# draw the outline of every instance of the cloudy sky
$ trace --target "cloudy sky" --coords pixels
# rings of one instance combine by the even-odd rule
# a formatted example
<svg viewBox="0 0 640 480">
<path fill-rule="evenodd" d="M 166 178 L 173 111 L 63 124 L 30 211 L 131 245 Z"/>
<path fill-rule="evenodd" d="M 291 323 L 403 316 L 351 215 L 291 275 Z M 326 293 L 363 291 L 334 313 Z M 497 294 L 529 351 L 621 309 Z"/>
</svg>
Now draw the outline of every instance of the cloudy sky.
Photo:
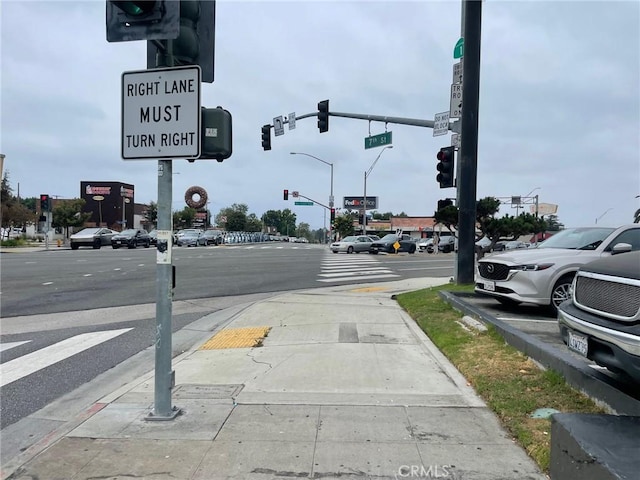
<svg viewBox="0 0 640 480">
<path fill-rule="evenodd" d="M 299 220 L 319 229 L 327 221 L 323 207 L 295 206 L 281 197 L 285 188 L 327 204 L 330 188 L 330 167 L 316 160 L 289 152 L 304 152 L 334 164 L 334 194 L 339 207 L 344 196 L 363 196 L 364 176 L 381 149 L 364 150 L 364 137 L 386 131 L 383 123 L 331 117 L 329 133 L 319 134 L 314 117 L 297 121 L 296 128 L 272 140 L 272 151 L 262 151 L 259 128 L 280 115 L 313 113 L 320 100 L 330 99 L 330 111 L 433 120 L 434 114 L 448 111 L 454 46 L 460 35 L 461 1 L 257 1 L 217 0 L 215 82 L 202 84 L 202 105 L 209 107 L 224 106 L 233 116 L 233 156 L 223 162 L 174 160 L 173 210 L 184 208 L 184 190 L 195 184 L 207 189 L 213 214 L 234 203 L 244 203 L 258 216 L 270 209 L 292 208 Z M 640 199 L 640 127 L 640 2 L 512 1 L 483 1 L 477 197 L 539 195 L 539 202 L 557 204 L 559 220 L 567 226 L 616 225 L 630 222 Z M 80 197 L 80 181 L 117 181 L 134 184 L 136 203 L 157 201 L 157 161 L 120 159 L 121 73 L 146 68 L 146 42 L 107 43 L 104 1 L 66 2 L 57 1 L 1 0 L 1 145 L 11 185 L 23 198 L 46 193 L 63 198 Z M 379 197 L 379 211 L 431 216 L 439 199 L 454 196 L 453 189 L 440 190 L 436 181 L 436 151 L 450 143 L 450 135 L 434 137 L 429 128 L 389 124 L 395 148 L 385 150 L 367 180 L 367 196 Z M 515 209 L 506 204 L 500 212 L 514 214 Z"/>
</svg>

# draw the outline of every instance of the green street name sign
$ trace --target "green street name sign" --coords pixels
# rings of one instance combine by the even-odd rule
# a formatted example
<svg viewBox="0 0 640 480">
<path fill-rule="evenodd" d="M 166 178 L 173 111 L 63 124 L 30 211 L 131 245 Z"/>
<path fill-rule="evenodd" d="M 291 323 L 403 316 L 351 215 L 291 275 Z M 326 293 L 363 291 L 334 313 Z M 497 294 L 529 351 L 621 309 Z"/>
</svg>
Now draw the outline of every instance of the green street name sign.
<svg viewBox="0 0 640 480">
<path fill-rule="evenodd" d="M 392 132 L 386 132 L 384 133 L 367 137 L 366 136 L 364 140 L 365 144 L 365 149 L 375 148 L 381 146 L 390 145 L 392 142 Z"/>
<path fill-rule="evenodd" d="M 464 54 L 464 38 L 460 38 L 457 42 L 454 47 L 453 53 L 453 57 L 454 59 L 458 59 L 463 58 Z"/>
<path fill-rule="evenodd" d="M 293 203 L 296 205 L 311 206 L 315 205 L 314 204 L 314 202 L 308 201 L 297 201 Z"/>
</svg>

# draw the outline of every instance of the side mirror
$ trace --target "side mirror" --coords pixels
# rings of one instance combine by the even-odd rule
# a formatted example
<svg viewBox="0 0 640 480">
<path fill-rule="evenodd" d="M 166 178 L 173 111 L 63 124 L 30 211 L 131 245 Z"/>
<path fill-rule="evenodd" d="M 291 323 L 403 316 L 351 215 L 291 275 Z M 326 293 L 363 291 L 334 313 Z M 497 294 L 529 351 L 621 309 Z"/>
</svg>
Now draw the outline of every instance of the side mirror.
<svg viewBox="0 0 640 480">
<path fill-rule="evenodd" d="M 614 255 L 622 253 L 629 252 L 632 250 L 632 245 L 627 243 L 622 243 L 622 242 L 614 245 L 612 249 L 611 254 Z"/>
</svg>

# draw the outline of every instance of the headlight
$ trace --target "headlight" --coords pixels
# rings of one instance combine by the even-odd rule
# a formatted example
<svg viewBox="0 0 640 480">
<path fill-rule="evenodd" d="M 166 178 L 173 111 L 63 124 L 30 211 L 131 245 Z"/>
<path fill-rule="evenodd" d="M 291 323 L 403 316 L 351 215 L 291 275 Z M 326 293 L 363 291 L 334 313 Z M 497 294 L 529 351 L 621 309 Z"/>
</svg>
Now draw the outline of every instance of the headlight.
<svg viewBox="0 0 640 480">
<path fill-rule="evenodd" d="M 530 264 L 515 266 L 510 268 L 511 270 L 532 271 L 538 271 L 545 270 L 553 266 L 555 264 L 553 263 L 542 263 L 540 264 Z"/>
</svg>

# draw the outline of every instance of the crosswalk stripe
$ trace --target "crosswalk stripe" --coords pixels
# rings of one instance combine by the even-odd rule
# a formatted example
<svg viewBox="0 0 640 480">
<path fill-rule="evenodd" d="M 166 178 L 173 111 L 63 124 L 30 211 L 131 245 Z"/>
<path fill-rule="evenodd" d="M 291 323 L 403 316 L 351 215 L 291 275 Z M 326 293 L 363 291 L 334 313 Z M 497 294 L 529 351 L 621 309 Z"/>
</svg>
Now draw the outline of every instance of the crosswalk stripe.
<svg viewBox="0 0 640 480">
<path fill-rule="evenodd" d="M 105 342 L 133 329 L 131 328 L 124 328 L 115 330 L 103 331 L 80 334 L 5 363 L 0 365 L 0 387 L 18 380 L 39 370 L 54 364 L 99 344 Z"/>
<path fill-rule="evenodd" d="M 366 276 L 374 274 L 387 273 L 394 273 L 388 269 L 383 269 L 381 270 L 362 270 L 356 271 L 344 272 L 322 273 L 318 275 L 321 277 L 344 277 L 348 276 L 352 277 L 361 276 Z"/>
<path fill-rule="evenodd" d="M 368 275 L 365 277 L 357 278 L 358 281 L 373 279 L 392 278 L 396 278 L 400 275 L 392 274 L 385 274 L 383 275 Z M 347 281 L 351 281 L 356 279 L 356 277 L 350 276 L 348 277 L 331 278 L 325 279 L 319 279 L 316 281 L 325 283 L 328 282 Z"/>
<path fill-rule="evenodd" d="M 11 342 L 0 344 L 0 352 L 5 351 L 23 344 L 28 343 L 31 341 L 29 340 L 25 341 Z"/>
</svg>

